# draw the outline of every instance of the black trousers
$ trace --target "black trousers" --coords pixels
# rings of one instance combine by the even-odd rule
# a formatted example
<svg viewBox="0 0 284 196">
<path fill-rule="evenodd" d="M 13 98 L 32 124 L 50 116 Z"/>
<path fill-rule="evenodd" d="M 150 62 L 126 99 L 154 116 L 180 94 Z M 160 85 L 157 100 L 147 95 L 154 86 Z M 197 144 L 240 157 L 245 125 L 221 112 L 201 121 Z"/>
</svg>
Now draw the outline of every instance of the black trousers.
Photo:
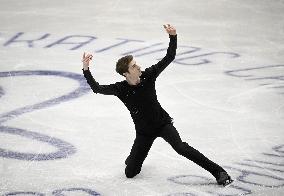
<svg viewBox="0 0 284 196">
<path fill-rule="evenodd" d="M 183 156 L 192 161 L 212 174 L 216 178 L 221 171 L 225 171 L 223 168 L 210 160 L 197 150 L 190 146 L 185 142 L 182 141 L 176 128 L 172 124 L 168 124 L 163 127 L 157 136 L 149 137 L 151 136 L 145 136 L 140 134 L 136 134 L 136 137 L 130 153 L 125 162 L 126 163 L 125 174 L 127 178 L 131 178 L 135 176 L 140 173 L 142 165 L 154 141 L 158 137 L 162 138 L 171 145 L 174 150 L 179 154 Z"/>
</svg>

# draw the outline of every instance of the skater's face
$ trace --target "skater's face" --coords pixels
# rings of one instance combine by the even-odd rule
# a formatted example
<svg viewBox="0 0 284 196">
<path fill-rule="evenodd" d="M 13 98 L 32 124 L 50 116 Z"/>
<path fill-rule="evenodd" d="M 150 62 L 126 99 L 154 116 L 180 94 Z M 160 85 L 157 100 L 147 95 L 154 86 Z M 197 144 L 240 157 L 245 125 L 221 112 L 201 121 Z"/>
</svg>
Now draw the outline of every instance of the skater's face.
<svg viewBox="0 0 284 196">
<path fill-rule="evenodd" d="M 132 78 L 138 78 L 140 77 L 142 73 L 141 71 L 141 67 L 138 65 L 137 65 L 135 60 L 134 59 L 129 63 L 128 68 L 128 73 L 125 73 Z"/>
</svg>

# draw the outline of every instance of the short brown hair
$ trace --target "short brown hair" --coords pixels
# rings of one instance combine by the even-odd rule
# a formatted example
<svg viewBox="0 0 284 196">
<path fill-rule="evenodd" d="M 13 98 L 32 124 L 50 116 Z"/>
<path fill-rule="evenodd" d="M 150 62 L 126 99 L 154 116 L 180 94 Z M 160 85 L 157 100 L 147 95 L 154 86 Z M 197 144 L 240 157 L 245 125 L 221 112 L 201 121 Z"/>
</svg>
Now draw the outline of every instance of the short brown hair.
<svg viewBox="0 0 284 196">
<path fill-rule="evenodd" d="M 119 59 L 116 64 L 116 72 L 120 74 L 121 75 L 123 75 L 123 73 L 128 72 L 128 67 L 129 63 L 133 60 L 133 56 L 132 55 L 128 55 L 126 56 L 125 56 Z"/>
</svg>

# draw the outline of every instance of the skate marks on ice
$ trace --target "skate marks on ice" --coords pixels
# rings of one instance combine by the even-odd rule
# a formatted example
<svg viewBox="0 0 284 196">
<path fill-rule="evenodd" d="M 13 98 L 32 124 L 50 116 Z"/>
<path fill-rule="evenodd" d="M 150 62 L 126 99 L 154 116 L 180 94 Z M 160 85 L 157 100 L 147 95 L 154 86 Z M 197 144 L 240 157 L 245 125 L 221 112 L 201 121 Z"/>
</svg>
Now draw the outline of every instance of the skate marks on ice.
<svg viewBox="0 0 284 196">
<path fill-rule="evenodd" d="M 218 186 L 215 181 L 215 179 L 197 175 L 186 175 L 174 176 L 167 179 L 173 183 L 182 185 L 187 186 L 192 189 L 192 187 L 196 189 L 190 192 L 169 194 L 168 196 L 172 196 L 199 195 L 201 191 L 209 195 L 226 195 L 230 196 L 237 195 L 247 195 L 252 194 L 259 191 L 260 192 L 278 188 L 284 187 L 284 179 L 283 175 L 284 171 L 284 144 L 272 147 L 271 151 L 267 153 L 262 153 L 258 159 L 246 159 L 239 163 L 238 162 L 234 163 L 234 166 L 224 166 L 228 172 L 231 176 L 234 182 L 226 187 Z"/>
<path fill-rule="evenodd" d="M 89 88 L 87 87 L 84 79 L 81 75 L 73 73 L 54 71 L 38 71 L 20 71 L 0 72 L 0 78 L 10 77 L 10 79 L 13 77 L 32 77 L 41 76 L 60 77 L 72 79 L 79 83 L 79 87 L 73 91 L 65 95 L 39 103 L 32 105 L 25 106 L 6 113 L 0 114 L 0 131 L 5 134 L 10 134 L 19 136 L 33 140 L 39 141 L 48 144 L 57 148 L 57 152 L 51 153 L 27 153 L 17 152 L 6 149 L 0 149 L 0 156 L 2 157 L 22 160 L 31 161 L 41 161 L 57 159 L 65 158 L 77 152 L 74 146 L 60 139 L 52 137 L 39 133 L 18 128 L 1 125 L 2 124 L 7 121 L 17 117 L 25 113 L 32 112 L 36 110 L 46 108 L 51 106 L 56 105 L 69 100 L 77 98 L 88 92 Z M 1 86 L 0 88 L 2 97 L 6 93 Z"/>
</svg>

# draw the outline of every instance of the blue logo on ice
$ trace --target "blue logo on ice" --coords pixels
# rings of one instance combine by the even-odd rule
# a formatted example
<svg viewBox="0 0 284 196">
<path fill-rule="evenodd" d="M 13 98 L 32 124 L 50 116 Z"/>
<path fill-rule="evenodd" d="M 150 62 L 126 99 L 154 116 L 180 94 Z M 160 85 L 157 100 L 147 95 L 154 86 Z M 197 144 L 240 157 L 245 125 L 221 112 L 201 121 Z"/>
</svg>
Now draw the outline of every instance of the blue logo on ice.
<svg viewBox="0 0 284 196">
<path fill-rule="evenodd" d="M 72 154 L 74 154 L 76 151 L 75 147 L 71 144 L 59 139 L 42 134 L 13 127 L 10 127 L 1 125 L 5 122 L 21 115 L 25 113 L 44 108 L 52 106 L 81 96 L 86 93 L 90 90 L 86 84 L 85 80 L 83 76 L 75 73 L 55 71 L 13 71 L 9 72 L 0 72 L 0 77 L 30 76 L 53 76 L 69 78 L 75 80 L 79 83 L 79 87 L 67 94 L 59 97 L 39 103 L 33 105 L 29 105 L 0 115 L 0 131 L 5 134 L 10 134 L 17 135 L 34 140 L 47 143 L 59 149 L 53 153 L 22 153 L 0 148 L 0 156 L 8 158 L 11 158 L 23 160 L 29 160 L 38 161 L 65 158 Z M 1 86 L 0 89 L 0 97 L 6 93 Z"/>
</svg>

